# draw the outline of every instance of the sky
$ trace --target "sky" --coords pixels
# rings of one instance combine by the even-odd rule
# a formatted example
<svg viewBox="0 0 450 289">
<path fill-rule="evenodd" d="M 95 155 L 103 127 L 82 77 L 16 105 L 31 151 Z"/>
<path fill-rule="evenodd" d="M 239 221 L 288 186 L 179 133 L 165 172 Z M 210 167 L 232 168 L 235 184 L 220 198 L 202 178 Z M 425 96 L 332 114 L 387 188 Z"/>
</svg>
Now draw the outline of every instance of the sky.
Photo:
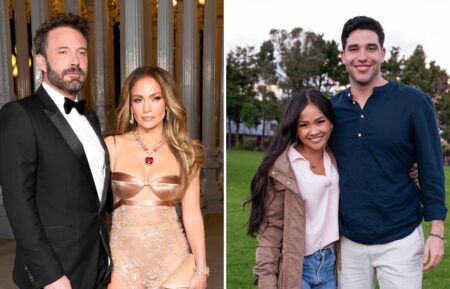
<svg viewBox="0 0 450 289">
<path fill-rule="evenodd" d="M 323 34 L 324 40 L 334 40 L 340 44 L 340 36 L 344 23 L 353 16 L 363 15 L 371 17 L 379 21 L 384 28 L 385 36 L 386 59 L 392 46 L 399 46 L 401 55 L 409 56 L 419 43 L 423 46 L 427 57 L 427 62 L 435 60 L 438 65 L 450 74 L 450 0 L 378 0 L 374 1 L 352 0 L 225 0 L 225 50 L 226 54 L 237 46 L 254 46 L 257 52 L 263 41 L 271 39 L 269 33 L 271 29 L 283 29 L 289 31 L 296 27 L 319 34 Z"/>
</svg>

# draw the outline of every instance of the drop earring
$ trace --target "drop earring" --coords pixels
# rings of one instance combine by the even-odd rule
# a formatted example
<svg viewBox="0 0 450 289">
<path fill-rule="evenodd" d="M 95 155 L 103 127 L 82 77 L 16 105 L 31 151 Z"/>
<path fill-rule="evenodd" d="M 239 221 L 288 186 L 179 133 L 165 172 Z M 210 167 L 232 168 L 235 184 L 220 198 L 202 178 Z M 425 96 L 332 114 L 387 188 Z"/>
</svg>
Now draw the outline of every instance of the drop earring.
<svg viewBox="0 0 450 289">
<path fill-rule="evenodd" d="M 131 112 L 130 119 L 129 123 L 132 125 L 133 125 L 135 120 L 134 119 L 134 114 L 132 110 Z"/>
<path fill-rule="evenodd" d="M 166 112 L 165 117 L 168 122 L 169 120 L 169 110 L 170 109 L 166 108 Z"/>
</svg>

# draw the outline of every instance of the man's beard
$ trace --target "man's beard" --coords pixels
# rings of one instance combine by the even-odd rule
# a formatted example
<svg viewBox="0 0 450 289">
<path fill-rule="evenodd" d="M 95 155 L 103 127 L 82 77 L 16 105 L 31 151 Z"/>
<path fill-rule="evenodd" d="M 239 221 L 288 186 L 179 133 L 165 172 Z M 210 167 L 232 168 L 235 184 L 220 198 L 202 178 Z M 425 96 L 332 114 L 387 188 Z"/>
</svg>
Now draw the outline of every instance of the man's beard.
<svg viewBox="0 0 450 289">
<path fill-rule="evenodd" d="M 51 68 L 51 67 L 48 63 L 48 69 L 47 74 L 49 82 L 56 87 L 67 93 L 71 95 L 77 95 L 81 91 L 84 86 L 85 78 L 86 80 L 86 75 L 84 71 L 79 67 L 74 67 L 67 69 L 63 70 L 61 74 L 59 74 Z M 68 81 L 64 81 L 64 76 L 75 72 L 80 74 L 80 78 L 75 78 Z"/>
</svg>

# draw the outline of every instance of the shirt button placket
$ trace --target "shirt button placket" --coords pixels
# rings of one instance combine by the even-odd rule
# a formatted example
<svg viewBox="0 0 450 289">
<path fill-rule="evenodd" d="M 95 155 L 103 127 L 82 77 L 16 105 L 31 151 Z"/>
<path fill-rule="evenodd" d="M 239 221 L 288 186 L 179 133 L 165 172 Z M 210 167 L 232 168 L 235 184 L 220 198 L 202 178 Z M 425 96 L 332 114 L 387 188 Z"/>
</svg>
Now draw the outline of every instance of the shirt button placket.
<svg viewBox="0 0 450 289">
<path fill-rule="evenodd" d="M 362 140 L 363 133 L 364 131 L 365 124 L 365 120 L 366 116 L 365 115 L 361 110 L 359 119 L 358 123 L 360 124 L 358 125 L 357 140 Z"/>
</svg>

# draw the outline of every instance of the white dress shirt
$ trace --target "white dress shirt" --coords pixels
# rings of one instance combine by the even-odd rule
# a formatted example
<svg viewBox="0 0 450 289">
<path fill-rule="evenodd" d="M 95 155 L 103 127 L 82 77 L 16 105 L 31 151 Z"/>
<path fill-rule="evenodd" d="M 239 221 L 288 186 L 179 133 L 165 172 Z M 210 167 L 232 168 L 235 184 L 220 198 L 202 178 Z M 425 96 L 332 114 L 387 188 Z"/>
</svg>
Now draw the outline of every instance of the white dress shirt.
<svg viewBox="0 0 450 289">
<path fill-rule="evenodd" d="M 64 108 L 64 96 L 43 81 L 42 85 L 67 121 L 82 144 L 85 152 L 96 187 L 99 200 L 101 200 L 104 186 L 105 170 L 105 152 L 101 144 L 98 136 L 89 122 L 84 115 L 79 114 L 76 109 L 72 109 L 70 113 L 66 115 Z"/>
<path fill-rule="evenodd" d="M 289 149 L 288 156 L 295 175 L 300 194 L 305 204 L 306 227 L 305 236 L 305 256 L 309 255 L 315 252 L 329 244 L 339 239 L 338 215 L 339 197 L 339 178 L 337 170 L 332 163 L 328 153 L 324 151 L 324 158 L 325 175 L 318 175 L 311 171 L 309 161 L 304 158 L 292 145 Z"/>
</svg>

